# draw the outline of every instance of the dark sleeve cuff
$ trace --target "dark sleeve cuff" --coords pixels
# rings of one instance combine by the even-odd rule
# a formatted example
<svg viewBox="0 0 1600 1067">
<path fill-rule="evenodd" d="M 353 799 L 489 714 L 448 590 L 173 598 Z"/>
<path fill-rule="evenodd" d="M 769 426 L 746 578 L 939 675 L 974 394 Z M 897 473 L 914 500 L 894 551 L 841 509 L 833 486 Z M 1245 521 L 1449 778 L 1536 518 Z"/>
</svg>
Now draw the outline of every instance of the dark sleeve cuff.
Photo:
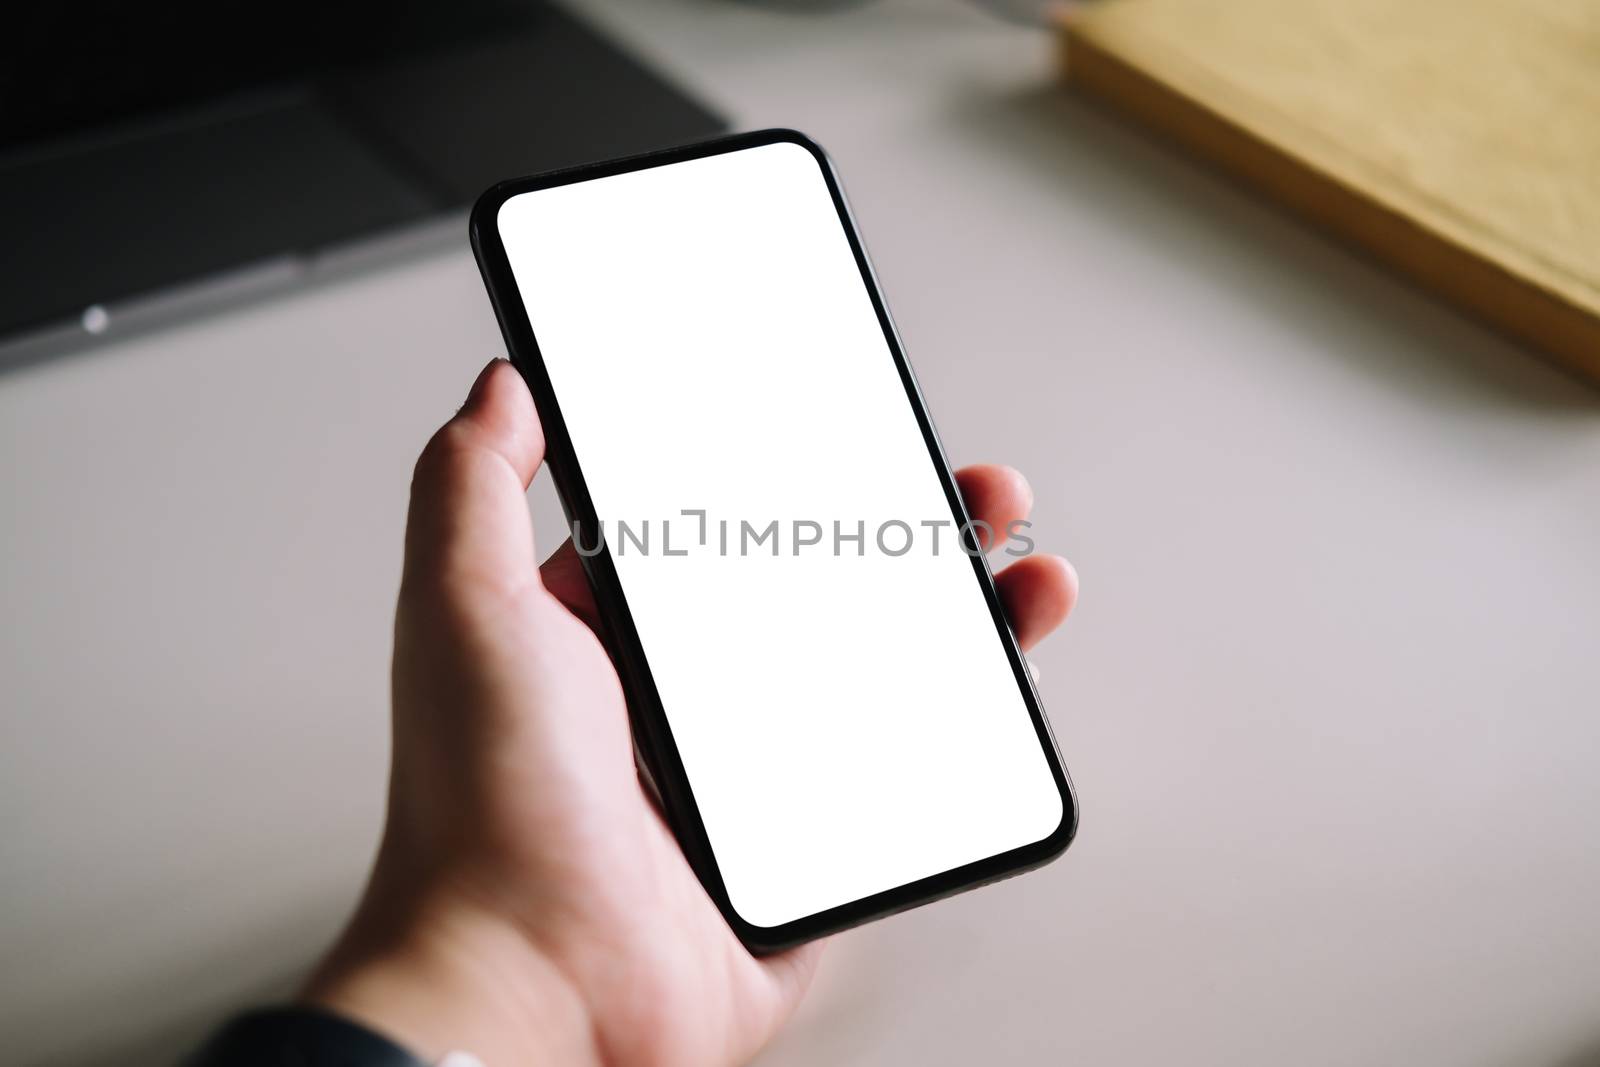
<svg viewBox="0 0 1600 1067">
<path fill-rule="evenodd" d="M 296 1007 L 254 1011 L 233 1019 L 184 1062 L 184 1067 L 427 1067 L 424 1063 L 404 1048 L 358 1024 L 323 1010 Z"/>
</svg>

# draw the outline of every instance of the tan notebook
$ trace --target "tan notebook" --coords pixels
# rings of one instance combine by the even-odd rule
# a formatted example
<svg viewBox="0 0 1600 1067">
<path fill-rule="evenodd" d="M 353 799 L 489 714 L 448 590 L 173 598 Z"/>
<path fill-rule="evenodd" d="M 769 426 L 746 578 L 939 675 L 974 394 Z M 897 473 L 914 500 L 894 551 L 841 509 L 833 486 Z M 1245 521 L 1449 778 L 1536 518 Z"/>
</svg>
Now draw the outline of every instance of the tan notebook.
<svg viewBox="0 0 1600 1067">
<path fill-rule="evenodd" d="M 1590 0 L 1102 0 L 1071 15 L 1064 30 L 1068 81 L 1205 155 L 1318 222 L 1365 247 L 1463 308 L 1600 380 L 1600 5 Z"/>
</svg>

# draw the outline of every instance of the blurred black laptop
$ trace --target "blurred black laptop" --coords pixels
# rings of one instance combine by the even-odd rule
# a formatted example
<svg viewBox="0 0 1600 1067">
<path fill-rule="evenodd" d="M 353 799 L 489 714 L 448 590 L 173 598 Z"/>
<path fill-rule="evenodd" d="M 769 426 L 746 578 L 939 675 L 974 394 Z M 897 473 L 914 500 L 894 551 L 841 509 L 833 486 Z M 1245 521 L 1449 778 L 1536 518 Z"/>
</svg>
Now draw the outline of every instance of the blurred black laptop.
<svg viewBox="0 0 1600 1067">
<path fill-rule="evenodd" d="M 77 346 L 90 334 L 120 335 L 128 329 L 302 277 L 329 249 L 458 213 L 495 180 L 701 138 L 724 128 L 722 120 L 566 11 L 538 0 L 274 0 L 266 4 L 24 0 L 0 19 L 0 367 Z"/>
</svg>

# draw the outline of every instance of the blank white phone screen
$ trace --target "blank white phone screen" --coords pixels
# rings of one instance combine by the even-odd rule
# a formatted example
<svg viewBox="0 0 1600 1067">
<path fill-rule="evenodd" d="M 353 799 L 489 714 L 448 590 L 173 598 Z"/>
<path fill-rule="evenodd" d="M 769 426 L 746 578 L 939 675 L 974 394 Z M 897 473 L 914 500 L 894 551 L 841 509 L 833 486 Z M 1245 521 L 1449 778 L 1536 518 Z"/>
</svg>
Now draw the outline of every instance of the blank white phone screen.
<svg viewBox="0 0 1600 1067">
<path fill-rule="evenodd" d="M 733 908 L 753 926 L 775 926 L 1047 838 L 1063 820 L 1064 804 L 970 559 L 959 549 L 952 511 L 817 159 L 802 145 L 782 142 L 519 194 L 500 207 L 498 229 Z"/>
</svg>

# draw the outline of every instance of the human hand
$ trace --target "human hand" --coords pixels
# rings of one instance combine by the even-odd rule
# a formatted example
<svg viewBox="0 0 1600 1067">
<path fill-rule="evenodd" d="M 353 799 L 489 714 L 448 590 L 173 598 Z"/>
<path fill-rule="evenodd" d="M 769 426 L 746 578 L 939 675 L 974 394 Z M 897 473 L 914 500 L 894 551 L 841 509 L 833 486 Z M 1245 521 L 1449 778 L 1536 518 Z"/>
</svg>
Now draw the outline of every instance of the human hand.
<svg viewBox="0 0 1600 1067">
<path fill-rule="evenodd" d="M 430 1059 L 460 1047 L 495 1067 L 518 1063 L 716 1066 L 743 1063 L 766 1042 L 796 1007 L 818 962 L 819 943 L 758 960 L 747 953 L 712 904 L 638 780 L 624 698 L 613 666 L 595 633 L 596 609 L 570 541 L 538 567 L 525 492 L 543 458 L 544 441 L 529 392 L 510 364 L 495 360 L 480 376 L 462 410 L 433 437 L 416 466 L 397 619 L 393 673 L 393 750 L 387 826 L 367 891 L 345 934 L 309 984 L 304 999 L 356 1019 Z M 1029 648 L 1062 622 L 1076 597 L 1076 576 L 1064 559 L 1034 554 L 1010 565 L 995 579 L 1019 640 Z M 956 475 L 971 514 L 997 530 L 1028 513 L 1032 494 L 1021 476 L 1007 467 L 967 467 Z"/>
</svg>

